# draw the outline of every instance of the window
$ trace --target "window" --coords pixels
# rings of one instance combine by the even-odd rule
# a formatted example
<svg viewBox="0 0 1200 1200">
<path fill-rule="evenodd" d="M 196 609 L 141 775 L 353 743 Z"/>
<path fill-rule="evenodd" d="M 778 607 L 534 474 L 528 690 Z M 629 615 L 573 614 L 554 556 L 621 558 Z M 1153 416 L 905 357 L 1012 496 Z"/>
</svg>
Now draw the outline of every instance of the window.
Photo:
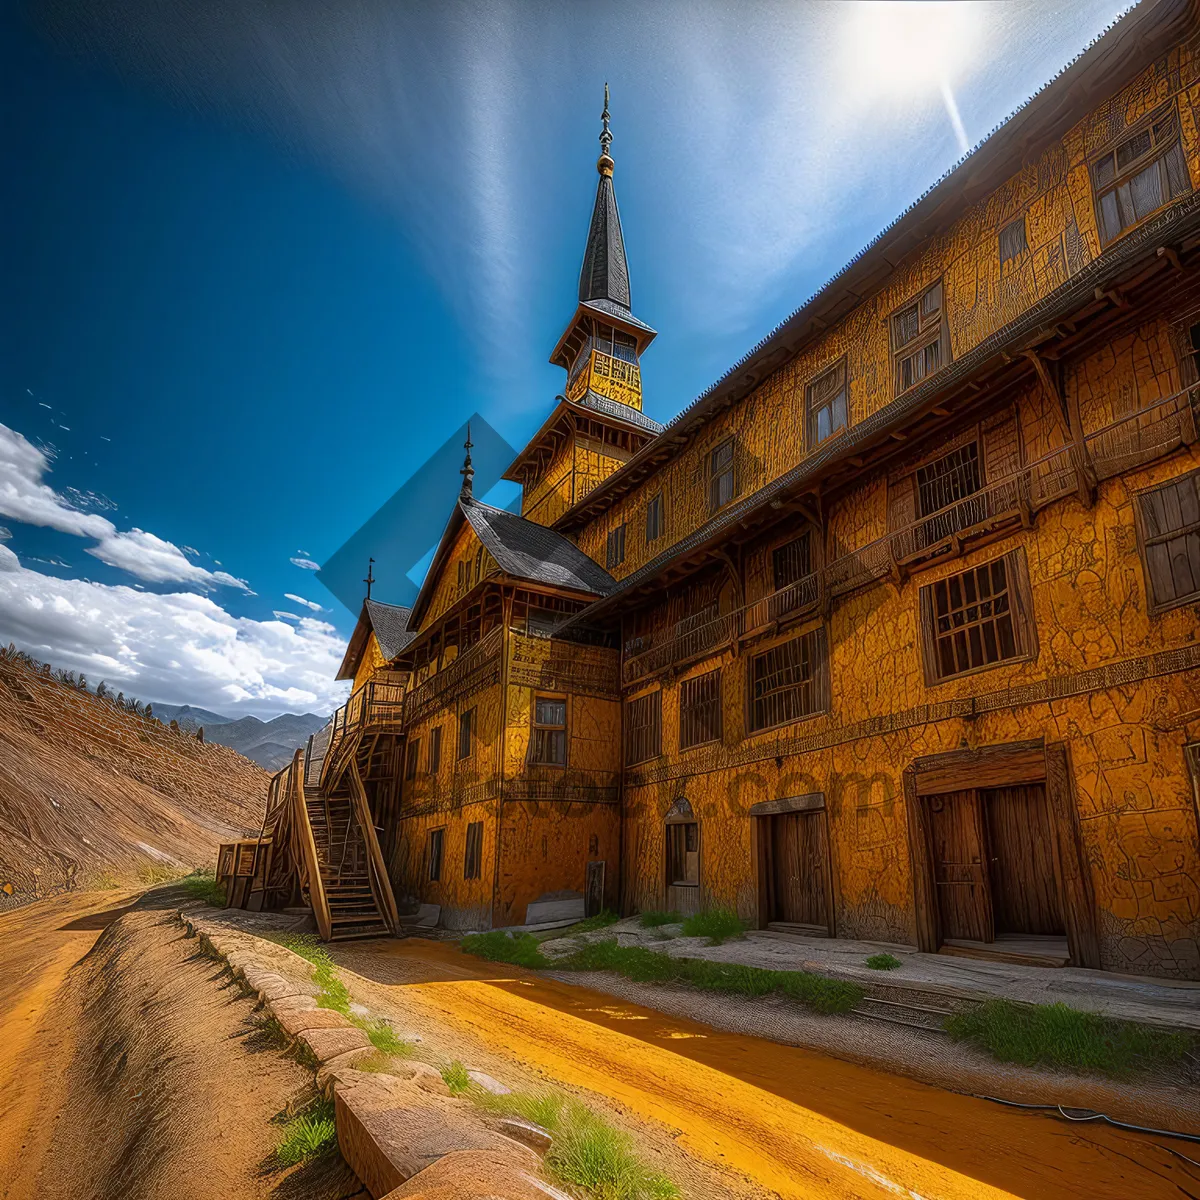
<svg viewBox="0 0 1200 1200">
<path fill-rule="evenodd" d="M 699 835 L 698 824 L 694 822 L 680 822 L 666 825 L 668 885 L 673 886 L 699 886 Z"/>
<path fill-rule="evenodd" d="M 466 846 L 464 858 L 464 879 L 479 879 L 481 875 L 483 839 L 483 822 L 472 822 L 467 825 L 466 840 Z"/>
<path fill-rule="evenodd" d="M 700 676 L 683 681 L 680 687 L 680 748 L 684 749 L 721 738 L 722 729 L 721 696 L 721 673 L 718 669 Z"/>
<path fill-rule="evenodd" d="M 533 725 L 530 754 L 530 761 L 535 764 L 565 766 L 567 752 L 566 699 L 536 697 L 534 704 Z"/>
<path fill-rule="evenodd" d="M 1144 559 L 1152 608 L 1160 609 L 1200 599 L 1200 472 L 1195 472 L 1142 494 L 1138 496 Z"/>
<path fill-rule="evenodd" d="M 430 881 L 440 881 L 442 870 L 444 847 L 444 827 L 429 831 L 427 847 L 428 877 Z"/>
<path fill-rule="evenodd" d="M 626 524 L 622 523 L 608 533 L 606 547 L 606 566 L 609 570 L 625 561 L 625 544 Z"/>
<path fill-rule="evenodd" d="M 1170 201 L 1190 191 L 1191 185 L 1187 167 L 1180 144 L 1177 114 L 1173 110 L 1122 141 L 1092 164 L 1091 174 L 1102 244 L 1109 242 Z"/>
<path fill-rule="evenodd" d="M 957 503 L 978 492 L 982 488 L 978 444 L 972 441 L 917 469 L 915 481 L 919 516 L 932 518 L 922 522 L 917 531 L 917 544 L 922 547 L 931 545 L 983 520 L 986 514 L 983 496 L 967 503 Z"/>
<path fill-rule="evenodd" d="M 942 307 L 942 285 L 940 280 L 912 302 L 895 313 L 891 319 L 891 336 L 894 364 L 894 385 L 897 396 L 938 370 L 949 357 Z"/>
<path fill-rule="evenodd" d="M 651 499 L 647 507 L 646 526 L 646 542 L 650 543 L 661 537 L 664 531 L 663 496 L 659 493 Z"/>
<path fill-rule="evenodd" d="M 428 773 L 435 776 L 440 768 L 442 732 L 441 726 L 431 729 L 428 757 Z"/>
<path fill-rule="evenodd" d="M 420 739 L 418 738 L 410 741 L 407 746 L 405 772 L 405 779 L 410 781 L 416 778 L 419 758 Z"/>
<path fill-rule="evenodd" d="M 1002 228 L 999 235 L 999 252 L 1000 262 L 1002 266 L 1008 262 L 1015 259 L 1027 250 L 1027 240 L 1025 219 L 1023 215 Z"/>
<path fill-rule="evenodd" d="M 728 438 L 709 453 L 709 504 L 710 512 L 715 512 L 733 499 L 736 493 L 735 485 L 734 438 Z"/>
<path fill-rule="evenodd" d="M 458 751 L 457 755 L 459 759 L 469 757 L 473 750 L 473 743 L 476 709 L 472 708 L 462 713 L 459 718 Z"/>
<path fill-rule="evenodd" d="M 848 410 L 846 380 L 846 364 L 845 359 L 815 378 L 806 389 L 807 436 L 809 448 L 814 447 L 848 424 Z"/>
<path fill-rule="evenodd" d="M 759 731 L 795 721 L 824 709 L 825 647 L 825 630 L 817 629 L 776 646 L 752 658 L 750 665 L 750 731 Z"/>
<path fill-rule="evenodd" d="M 931 683 L 1033 653 L 1034 635 L 1023 554 L 1016 550 L 997 560 L 947 577 L 919 590 L 926 678 Z"/>
<path fill-rule="evenodd" d="M 773 550 L 772 557 L 774 588 L 777 592 L 809 575 L 812 571 L 811 558 L 811 536 L 807 531 L 799 537 Z"/>
<path fill-rule="evenodd" d="M 661 729 L 662 693 L 660 689 L 627 702 L 625 713 L 626 722 L 625 731 L 626 742 L 625 753 L 626 765 L 635 765 L 661 754 Z"/>
</svg>

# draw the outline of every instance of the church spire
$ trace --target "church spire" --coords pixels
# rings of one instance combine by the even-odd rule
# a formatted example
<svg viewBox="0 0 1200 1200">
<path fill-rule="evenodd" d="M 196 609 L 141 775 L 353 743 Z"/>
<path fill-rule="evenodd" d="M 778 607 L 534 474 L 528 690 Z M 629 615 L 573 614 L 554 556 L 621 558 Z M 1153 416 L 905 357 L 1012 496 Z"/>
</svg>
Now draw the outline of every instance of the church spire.
<svg viewBox="0 0 1200 1200">
<path fill-rule="evenodd" d="M 460 470 L 463 480 L 460 494 L 462 498 L 473 498 L 473 480 L 474 472 L 470 452 L 473 446 L 470 434 L 470 423 L 468 422 L 464 446 L 465 452 L 464 465 Z"/>
<path fill-rule="evenodd" d="M 593 211 L 579 283 L 579 299 L 581 303 L 605 302 L 615 305 L 626 313 L 630 313 L 630 291 L 628 269 L 619 214 L 612 182 L 614 163 L 610 153 L 612 135 L 609 126 L 609 90 L 606 82 L 600 141 L 602 152 L 597 162 L 599 177 Z"/>
</svg>

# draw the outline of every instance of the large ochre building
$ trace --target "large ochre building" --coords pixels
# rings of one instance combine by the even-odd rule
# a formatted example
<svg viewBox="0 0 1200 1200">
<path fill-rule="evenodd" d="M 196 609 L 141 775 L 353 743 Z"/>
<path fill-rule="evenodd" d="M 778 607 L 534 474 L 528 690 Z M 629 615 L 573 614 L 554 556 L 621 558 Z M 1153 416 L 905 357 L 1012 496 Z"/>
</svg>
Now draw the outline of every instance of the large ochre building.
<svg viewBox="0 0 1200 1200">
<path fill-rule="evenodd" d="M 355 734 L 355 755 L 328 753 L 323 787 L 356 755 L 394 893 L 440 905 L 444 925 L 464 929 L 524 923 L 530 903 L 574 897 L 623 911 L 731 906 L 754 925 L 1163 976 L 1200 978 L 1200 451 L 1197 428 L 1200 345 L 1200 46 L 1196 10 L 1186 0 L 1157 0 L 1125 16 L 743 359 L 664 427 L 646 415 L 639 366 L 655 332 L 633 313 L 605 106 L 597 191 L 574 311 L 552 355 L 566 382 L 544 423 L 507 472 L 524 490 L 520 517 L 475 499 L 468 456 L 461 493 L 412 612 L 368 602 L 342 668 L 357 688 L 333 740 Z"/>
</svg>

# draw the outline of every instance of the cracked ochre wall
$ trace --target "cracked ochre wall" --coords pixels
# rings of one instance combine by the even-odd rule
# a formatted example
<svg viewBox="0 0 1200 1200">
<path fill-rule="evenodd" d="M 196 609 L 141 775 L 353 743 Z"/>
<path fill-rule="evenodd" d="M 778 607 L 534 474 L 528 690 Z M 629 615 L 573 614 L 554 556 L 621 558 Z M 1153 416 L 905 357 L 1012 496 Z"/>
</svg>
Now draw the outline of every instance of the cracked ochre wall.
<svg viewBox="0 0 1200 1200">
<path fill-rule="evenodd" d="M 805 386 L 827 368 L 846 359 L 850 424 L 858 424 L 893 400 L 888 323 L 890 314 L 941 278 L 952 357 L 958 358 L 1053 292 L 1101 252 L 1088 163 L 1105 146 L 1116 141 L 1128 127 L 1165 104 L 1178 112 L 1181 141 L 1194 189 L 1200 185 L 1200 71 L 1195 39 L 1172 49 L 997 189 L 899 263 L 878 290 L 744 398 L 703 426 L 677 456 L 579 531 L 579 546 L 603 564 L 607 534 L 627 522 L 626 559 L 611 572 L 621 579 L 709 521 L 706 456 L 723 440 L 735 434 L 738 496 L 745 497 L 791 469 L 816 448 L 806 442 Z M 998 246 L 999 230 L 1023 215 L 1028 249 L 1001 267 Z M 645 513 L 649 500 L 661 490 L 665 498 L 666 537 L 646 543 Z"/>
<path fill-rule="evenodd" d="M 663 756 L 625 772 L 625 905 L 637 910 L 664 906 L 664 817 L 673 803 L 686 796 L 701 826 L 701 881 L 704 902 L 733 904 L 747 918 L 759 919 L 749 809 L 756 802 L 822 792 L 826 800 L 837 936 L 913 943 L 916 938 L 902 772 L 918 756 L 1039 738 L 1067 744 L 1084 854 L 1092 885 L 1104 968 L 1200 979 L 1200 831 L 1183 746 L 1200 739 L 1200 625 L 1195 604 L 1151 614 L 1135 524 L 1135 494 L 1200 467 L 1200 447 L 1194 446 L 1102 483 L 1092 508 L 1073 494 L 1039 511 L 1033 529 L 1017 529 L 998 540 L 917 571 L 900 587 L 882 580 L 835 601 L 829 622 L 831 710 L 771 732 L 746 733 L 745 678 L 750 656 L 820 623 L 819 616 L 788 633 L 692 666 L 663 686 Z M 927 686 L 919 645 L 918 590 L 933 581 L 992 560 L 1019 546 L 1027 561 L 1037 636 L 1037 656 Z M 1092 432 L 1120 413 L 1131 393 L 1146 399 L 1170 394 L 1181 385 L 1164 323 L 1151 321 L 1067 369 L 1064 385 L 1079 394 L 1085 429 Z M 680 680 L 722 667 L 723 740 L 686 751 L 678 750 Z M 859 547 L 887 529 L 887 486 L 871 478 L 830 508 L 828 540 Z M 1058 436 L 1052 411 L 1036 388 L 1018 399 L 1015 413 L 1028 461 Z M 949 716 L 925 706 L 973 700 L 975 715 Z M 794 529 L 775 533 L 767 547 L 796 534 Z"/>
<path fill-rule="evenodd" d="M 381 651 L 375 633 L 371 632 L 368 637 L 367 645 L 355 675 L 351 692 L 355 692 L 366 683 L 372 679 L 376 672 L 388 664 Z"/>
<path fill-rule="evenodd" d="M 570 507 L 623 465 L 631 455 L 599 440 L 575 431 L 559 447 L 541 476 L 523 491 L 522 514 L 525 518 L 549 527 Z"/>
</svg>

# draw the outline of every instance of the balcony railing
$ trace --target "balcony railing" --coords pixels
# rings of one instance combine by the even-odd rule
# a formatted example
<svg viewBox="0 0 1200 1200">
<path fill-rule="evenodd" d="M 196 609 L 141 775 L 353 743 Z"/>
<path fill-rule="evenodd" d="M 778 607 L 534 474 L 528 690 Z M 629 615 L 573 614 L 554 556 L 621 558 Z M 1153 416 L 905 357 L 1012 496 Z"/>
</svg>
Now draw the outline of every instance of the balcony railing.
<svg viewBox="0 0 1200 1200">
<path fill-rule="evenodd" d="M 440 707 L 445 697 L 472 674 L 494 660 L 498 663 L 503 637 L 502 627 L 497 626 L 484 635 L 479 642 L 463 652 L 452 662 L 417 686 L 409 693 L 406 704 L 405 720 L 411 723 L 429 710 Z"/>
</svg>

